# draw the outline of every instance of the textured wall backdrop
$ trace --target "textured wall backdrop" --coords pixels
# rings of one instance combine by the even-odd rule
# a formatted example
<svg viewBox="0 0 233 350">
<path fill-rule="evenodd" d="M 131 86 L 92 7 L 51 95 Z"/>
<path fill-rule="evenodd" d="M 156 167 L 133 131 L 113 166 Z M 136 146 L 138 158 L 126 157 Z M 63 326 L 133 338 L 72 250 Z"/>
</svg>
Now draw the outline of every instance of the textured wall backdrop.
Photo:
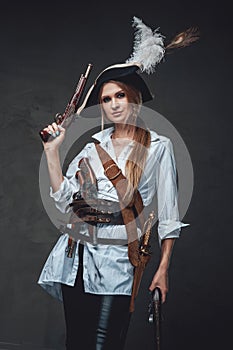
<svg viewBox="0 0 233 350">
<path fill-rule="evenodd" d="M 2 1 L 0 11 L 0 50 L 1 156 L 0 207 L 1 211 L 0 264 L 0 349 L 64 350 L 64 322 L 62 304 L 48 296 L 37 284 L 39 273 L 59 233 L 47 216 L 42 203 L 39 190 L 39 164 L 42 152 L 38 131 L 51 120 L 56 113 L 64 110 L 77 80 L 89 61 L 94 64 L 90 81 L 106 66 L 125 60 L 132 51 L 133 30 L 130 23 L 134 14 L 151 26 L 160 26 L 161 31 L 169 38 L 191 25 L 198 25 L 201 31 L 201 40 L 192 46 L 169 56 L 153 78 L 147 78 L 156 99 L 147 105 L 165 116 L 177 129 L 188 147 L 194 168 L 194 190 L 192 200 L 184 221 L 190 223 L 190 227 L 184 229 L 181 237 L 175 246 L 170 269 L 170 290 L 167 301 L 163 308 L 163 350 L 225 349 L 231 331 L 232 317 L 232 221 L 231 206 L 232 137 L 231 86 L 232 45 L 230 12 L 225 1 L 217 6 L 211 1 L 144 1 L 108 2 L 49 1 L 32 2 L 11 0 L 11 2 Z M 159 250 L 155 240 L 153 259 L 143 280 L 127 339 L 127 349 L 154 349 L 151 329 L 147 323 L 148 285 L 158 260 Z"/>
</svg>

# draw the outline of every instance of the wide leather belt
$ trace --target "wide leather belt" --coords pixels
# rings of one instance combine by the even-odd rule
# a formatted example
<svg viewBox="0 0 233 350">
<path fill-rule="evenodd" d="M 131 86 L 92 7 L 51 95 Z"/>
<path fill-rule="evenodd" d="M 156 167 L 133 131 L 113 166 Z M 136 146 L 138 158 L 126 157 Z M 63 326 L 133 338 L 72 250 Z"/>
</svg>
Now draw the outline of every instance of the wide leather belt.
<svg viewBox="0 0 233 350">
<path fill-rule="evenodd" d="M 83 199 L 83 198 L 78 197 L 78 193 L 76 193 L 73 195 L 73 199 L 72 203 L 69 204 L 73 209 L 74 210 L 85 207 L 89 207 L 98 209 L 100 211 L 104 210 L 105 211 L 118 212 L 120 211 L 120 207 L 119 202 L 112 201 L 103 199 L 89 199 L 88 201 Z"/>
<path fill-rule="evenodd" d="M 119 203 L 117 202 L 110 201 L 99 199 L 86 202 L 84 199 L 78 199 L 73 201 L 70 205 L 72 208 L 74 213 L 71 218 L 71 223 L 84 222 L 90 223 L 92 225 L 100 224 L 119 225 L 124 225 L 122 214 L 120 210 Z"/>
</svg>

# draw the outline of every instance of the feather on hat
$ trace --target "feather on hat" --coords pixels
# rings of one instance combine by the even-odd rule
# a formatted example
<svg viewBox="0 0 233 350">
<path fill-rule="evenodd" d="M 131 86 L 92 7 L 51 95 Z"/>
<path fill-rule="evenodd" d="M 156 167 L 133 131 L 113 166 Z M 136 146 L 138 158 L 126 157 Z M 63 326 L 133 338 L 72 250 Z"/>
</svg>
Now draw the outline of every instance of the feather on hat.
<svg viewBox="0 0 233 350">
<path fill-rule="evenodd" d="M 164 44 L 164 36 L 159 33 L 159 28 L 155 29 L 154 31 L 143 23 L 142 20 L 134 16 L 133 19 L 133 25 L 136 29 L 135 34 L 133 52 L 130 58 L 126 60 L 126 63 L 134 62 L 138 62 L 140 64 L 142 72 L 146 72 L 148 74 L 154 73 L 155 69 L 157 65 L 163 58 L 165 53 Z"/>
<path fill-rule="evenodd" d="M 175 36 L 175 37 L 169 44 L 165 46 L 165 37 L 159 32 L 159 28 L 155 29 L 154 31 L 143 23 L 142 20 L 134 16 L 133 18 L 132 25 L 135 29 L 133 51 L 130 57 L 123 63 L 112 65 L 103 70 L 97 77 L 94 83 L 87 92 L 82 104 L 76 112 L 79 116 L 82 111 L 82 116 L 87 117 L 97 117 L 99 113 L 95 109 L 94 114 L 90 108 L 86 114 L 83 109 L 100 104 L 99 103 L 99 95 L 100 89 L 104 83 L 111 80 L 120 81 L 133 86 L 142 93 L 142 102 L 146 102 L 153 99 L 153 96 L 140 73 L 144 72 L 148 74 L 154 73 L 158 64 L 163 60 L 165 53 L 170 52 L 175 48 L 179 48 L 187 46 L 192 42 L 197 40 L 199 37 L 199 32 L 197 28 L 191 28 Z"/>
</svg>

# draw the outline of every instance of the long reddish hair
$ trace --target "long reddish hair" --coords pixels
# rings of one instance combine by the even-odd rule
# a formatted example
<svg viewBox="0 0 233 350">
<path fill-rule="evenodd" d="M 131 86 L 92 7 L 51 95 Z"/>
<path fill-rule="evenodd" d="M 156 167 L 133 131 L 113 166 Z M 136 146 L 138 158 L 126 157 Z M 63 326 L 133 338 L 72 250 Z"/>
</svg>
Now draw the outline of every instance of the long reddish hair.
<svg viewBox="0 0 233 350">
<path fill-rule="evenodd" d="M 128 120 L 128 124 L 132 124 L 135 125 L 135 129 L 133 139 L 135 141 L 131 152 L 126 162 L 126 166 L 125 173 L 128 180 L 128 187 L 126 192 L 125 199 L 130 200 L 138 187 L 143 171 L 147 157 L 148 149 L 150 145 L 151 139 L 150 132 L 146 126 L 144 122 L 139 116 L 140 109 L 142 102 L 141 93 L 136 89 L 132 86 L 119 81 L 111 80 L 110 82 L 117 84 L 125 93 L 127 97 L 128 102 L 132 104 L 132 112 L 130 117 Z M 100 90 L 99 97 L 99 101 L 101 101 L 100 97 L 102 94 L 104 83 Z M 102 117 L 105 117 L 104 112 L 101 107 Z"/>
</svg>

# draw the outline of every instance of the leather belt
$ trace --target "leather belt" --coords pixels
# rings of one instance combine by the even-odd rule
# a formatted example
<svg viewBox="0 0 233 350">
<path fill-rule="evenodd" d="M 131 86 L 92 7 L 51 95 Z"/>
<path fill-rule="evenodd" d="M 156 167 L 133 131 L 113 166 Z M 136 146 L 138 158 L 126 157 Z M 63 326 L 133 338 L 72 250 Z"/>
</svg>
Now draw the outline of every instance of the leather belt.
<svg viewBox="0 0 233 350">
<path fill-rule="evenodd" d="M 73 224 L 85 222 L 90 224 L 91 225 L 103 224 L 106 225 L 124 225 L 124 222 L 121 213 L 112 213 L 112 214 L 100 212 L 97 210 L 93 210 L 93 208 L 85 208 L 85 210 L 80 210 L 74 214 L 72 213 L 70 221 Z"/>
<path fill-rule="evenodd" d="M 116 212 L 120 211 L 120 207 L 119 202 L 107 200 L 105 199 L 92 199 L 86 200 L 81 197 L 80 196 L 79 192 L 77 192 L 73 195 L 73 199 L 72 203 L 69 204 L 73 209 L 74 210 L 81 208 L 87 207 L 96 208 L 101 211 L 102 210 L 107 211 Z"/>
<path fill-rule="evenodd" d="M 71 223 L 86 222 L 92 225 L 100 224 L 119 225 L 124 225 L 122 214 L 120 210 L 119 203 L 111 201 L 103 200 L 92 200 L 87 202 L 83 199 L 75 199 L 70 205 L 73 209 L 73 213 L 71 217 Z"/>
</svg>

